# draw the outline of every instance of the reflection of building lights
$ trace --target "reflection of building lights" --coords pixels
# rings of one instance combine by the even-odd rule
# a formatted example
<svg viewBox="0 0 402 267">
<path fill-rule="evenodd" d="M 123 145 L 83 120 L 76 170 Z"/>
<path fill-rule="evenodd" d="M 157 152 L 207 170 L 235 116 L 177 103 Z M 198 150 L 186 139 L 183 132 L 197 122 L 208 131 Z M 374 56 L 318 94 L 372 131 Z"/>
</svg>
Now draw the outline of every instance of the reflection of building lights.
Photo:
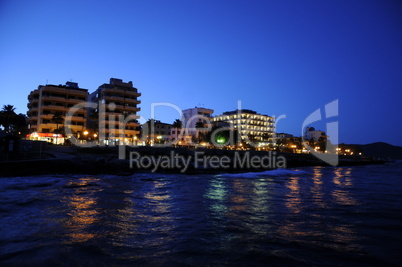
<svg viewBox="0 0 402 267">
<path fill-rule="evenodd" d="M 158 140 L 162 139 L 162 136 L 157 136 L 157 139 L 160 139 Z"/>
</svg>

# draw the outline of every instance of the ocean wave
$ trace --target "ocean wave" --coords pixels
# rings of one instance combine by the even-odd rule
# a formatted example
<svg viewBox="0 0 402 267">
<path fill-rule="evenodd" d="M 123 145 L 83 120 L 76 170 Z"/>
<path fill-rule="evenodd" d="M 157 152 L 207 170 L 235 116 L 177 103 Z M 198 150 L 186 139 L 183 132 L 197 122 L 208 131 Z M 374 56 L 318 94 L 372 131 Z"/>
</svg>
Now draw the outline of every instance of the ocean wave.
<svg viewBox="0 0 402 267">
<path fill-rule="evenodd" d="M 228 174 L 230 173 L 220 175 L 220 176 L 231 177 L 251 178 L 265 176 L 276 176 L 274 177 L 283 176 L 298 176 L 302 175 L 307 174 L 307 172 L 299 170 L 293 170 L 278 168 L 280 169 L 271 170 L 260 172 L 254 172 L 240 173 Z"/>
</svg>

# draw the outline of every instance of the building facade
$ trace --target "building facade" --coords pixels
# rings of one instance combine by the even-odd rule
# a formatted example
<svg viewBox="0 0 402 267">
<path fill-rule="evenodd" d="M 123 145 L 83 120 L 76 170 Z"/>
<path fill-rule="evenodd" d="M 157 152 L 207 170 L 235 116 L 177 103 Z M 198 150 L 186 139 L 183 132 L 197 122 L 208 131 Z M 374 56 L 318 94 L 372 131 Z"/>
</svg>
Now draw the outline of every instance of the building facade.
<svg viewBox="0 0 402 267">
<path fill-rule="evenodd" d="M 212 115 L 214 111 L 213 109 L 202 108 L 200 107 L 196 107 L 194 108 L 187 109 L 182 111 L 183 113 L 183 128 L 187 128 L 189 134 L 196 135 L 197 133 L 197 123 L 202 123 L 205 129 L 206 128 L 211 126 Z"/>
<path fill-rule="evenodd" d="M 164 123 L 158 120 L 150 119 L 150 120 L 143 124 L 142 126 L 141 141 L 145 142 L 147 144 L 153 144 L 157 143 L 164 144 L 168 142 L 170 142 L 171 138 L 170 133 L 171 135 L 171 130 L 174 126 L 172 124 Z"/>
<path fill-rule="evenodd" d="M 170 137 L 171 138 L 170 141 L 173 145 L 185 146 L 194 145 L 193 140 L 193 135 L 189 133 L 189 129 L 187 128 L 171 128 Z"/>
<path fill-rule="evenodd" d="M 141 109 L 137 106 L 141 103 L 138 99 L 141 95 L 133 85 L 131 81 L 127 83 L 122 81 L 121 79 L 111 78 L 109 83 L 102 84 L 98 89 L 89 96 L 90 101 L 97 104 L 97 108 L 91 110 L 90 123 L 94 131 L 98 131 L 99 141 L 100 144 L 115 145 L 119 145 L 124 144 L 129 145 L 134 144 L 140 133 L 138 129 L 139 126 L 137 113 Z"/>
<path fill-rule="evenodd" d="M 64 126 L 70 128 L 73 135 L 79 135 L 85 132 L 87 112 L 85 108 L 81 108 L 74 112 L 73 116 L 70 117 L 68 121 L 68 125 L 65 125 L 66 114 L 74 106 L 81 103 L 85 103 L 88 99 L 88 90 L 77 87 L 79 83 L 68 82 L 64 85 L 42 85 L 38 86 L 38 89 L 31 91 L 28 97 L 28 113 L 27 111 L 29 125 L 31 133 L 35 133 L 33 136 L 39 137 L 44 134 L 48 137 L 54 133 L 56 138 L 56 129 L 59 133 L 63 130 L 59 129 Z"/>
<path fill-rule="evenodd" d="M 258 114 L 257 112 L 250 110 L 244 109 L 236 110 L 222 113 L 224 114 L 217 116 L 213 118 L 214 123 L 220 121 L 229 123 L 233 126 L 234 130 L 237 130 L 240 136 L 242 142 L 255 146 L 260 147 L 273 147 L 274 143 L 274 118 L 270 116 Z"/>
<path fill-rule="evenodd" d="M 317 130 L 316 131 L 314 127 L 307 127 L 303 137 L 305 139 L 303 140 L 309 141 L 311 140 L 315 142 L 324 142 L 326 141 L 328 137 L 324 131 Z"/>
</svg>

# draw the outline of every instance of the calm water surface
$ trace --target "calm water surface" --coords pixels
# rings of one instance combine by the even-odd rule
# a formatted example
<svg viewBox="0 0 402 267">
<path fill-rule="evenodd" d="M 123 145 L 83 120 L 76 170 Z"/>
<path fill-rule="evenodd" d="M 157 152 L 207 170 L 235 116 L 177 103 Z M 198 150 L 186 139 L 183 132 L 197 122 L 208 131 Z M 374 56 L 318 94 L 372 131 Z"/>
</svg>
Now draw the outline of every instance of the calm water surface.
<svg viewBox="0 0 402 267">
<path fill-rule="evenodd" d="M 402 162 L 390 164 L 377 166 L 345 167 L 314 167 L 256 173 L 189 176 L 185 175 L 141 174 L 130 176 L 99 175 L 95 176 L 71 175 L 0 178 L 0 264 L 5 266 L 38 265 L 114 266 L 143 265 L 183 266 L 284 265 L 350 266 L 363 265 L 402 265 Z"/>
</svg>

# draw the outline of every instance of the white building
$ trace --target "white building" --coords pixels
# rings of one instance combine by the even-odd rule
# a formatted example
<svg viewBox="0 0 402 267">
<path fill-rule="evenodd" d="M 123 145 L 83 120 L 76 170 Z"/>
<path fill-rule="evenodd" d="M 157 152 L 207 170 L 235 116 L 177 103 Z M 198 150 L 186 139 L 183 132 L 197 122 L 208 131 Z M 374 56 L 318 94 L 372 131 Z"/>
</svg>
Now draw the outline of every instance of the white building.
<svg viewBox="0 0 402 267">
<path fill-rule="evenodd" d="M 328 137 L 324 131 L 317 130 L 316 131 L 314 127 L 307 127 L 303 137 L 304 139 L 304 140 L 308 141 L 313 140 L 314 142 L 325 141 L 326 141 Z"/>
<path fill-rule="evenodd" d="M 195 107 L 196 108 L 192 108 L 184 110 L 183 111 L 183 128 L 187 128 L 189 134 L 196 135 L 197 129 L 196 131 L 196 126 L 198 122 L 199 122 L 203 123 L 204 127 L 205 128 L 210 127 L 212 118 L 212 114 L 215 110 L 205 108 Z"/>
</svg>

